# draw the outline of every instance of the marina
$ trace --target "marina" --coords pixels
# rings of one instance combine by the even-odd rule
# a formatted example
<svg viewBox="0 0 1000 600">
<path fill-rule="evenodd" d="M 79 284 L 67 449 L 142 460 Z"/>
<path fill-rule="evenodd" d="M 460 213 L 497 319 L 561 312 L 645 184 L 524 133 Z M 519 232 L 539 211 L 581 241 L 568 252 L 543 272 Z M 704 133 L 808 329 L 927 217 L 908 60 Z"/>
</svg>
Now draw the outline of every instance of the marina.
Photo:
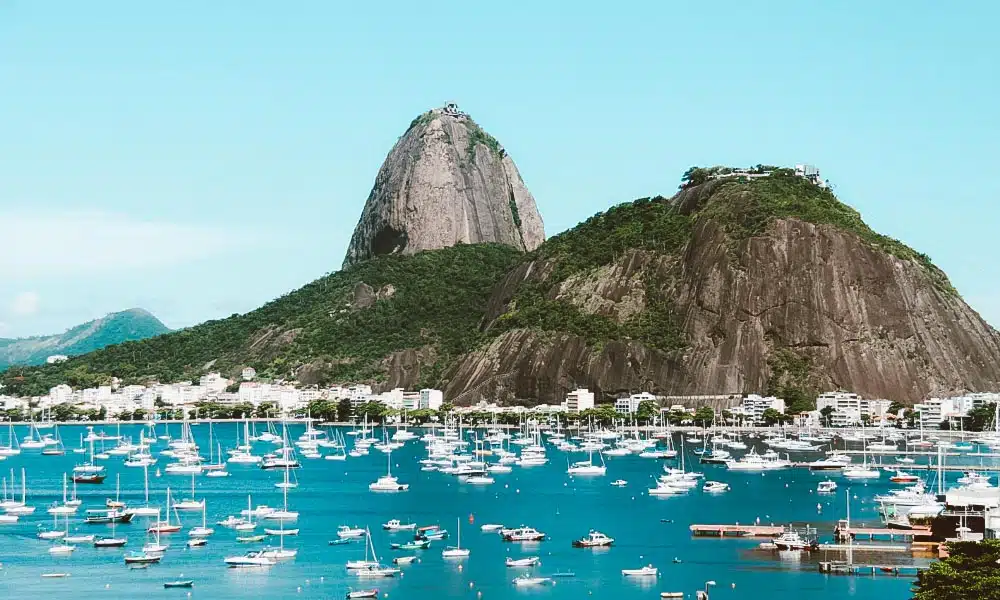
<svg viewBox="0 0 1000 600">
<path fill-rule="evenodd" d="M 125 424 L 120 427 L 60 425 L 63 437 L 100 439 L 95 456 L 45 455 L 30 449 L 6 458 L 4 510 L 20 514 L 16 521 L 0 523 L 0 584 L 9 591 L 29 585 L 62 596 L 100 588 L 102 598 L 132 598 L 158 588 L 189 587 L 195 594 L 215 598 L 326 598 L 370 591 L 364 583 L 378 581 L 379 594 L 394 597 L 541 594 L 557 599 L 611 593 L 628 599 L 659 595 L 662 581 L 692 594 L 710 580 L 721 580 L 711 597 L 740 598 L 742 590 L 764 585 L 778 589 L 805 581 L 823 597 L 905 599 L 909 587 L 889 576 L 864 579 L 849 587 L 836 574 L 908 576 L 931 561 L 913 556 L 922 546 L 904 543 L 927 532 L 887 528 L 877 498 L 904 489 L 886 476 L 857 482 L 832 469 L 794 468 L 815 463 L 822 451 L 814 448 L 790 461 L 776 455 L 758 433 L 741 434 L 745 447 L 720 464 L 699 464 L 698 445 L 684 440 L 697 432 L 659 429 L 559 433 L 546 427 L 466 428 L 455 422 L 446 428 L 319 427 L 271 421 L 200 424 Z M 71 489 L 66 475 L 81 465 L 106 476 L 105 482 Z M 211 476 L 210 462 L 223 465 L 228 477 Z M 956 455 L 954 466 L 983 460 Z M 35 536 L 40 528 L 53 532 L 50 542 Z M 960 475 L 941 469 L 950 487 Z M 76 511 L 45 509 L 67 505 L 73 497 Z M 29 428 L 14 427 L 15 438 L 24 437 Z M 145 455 L 143 469 L 128 466 Z M 849 495 L 851 526 L 844 521 Z M 629 448 L 627 452 L 603 453 L 607 448 Z M 476 482 L 489 471 L 492 484 Z M 852 553 L 875 559 L 850 561 Z M 715 524 L 691 523 L 712 516 Z M 851 464 L 832 460 L 841 469 Z"/>
</svg>

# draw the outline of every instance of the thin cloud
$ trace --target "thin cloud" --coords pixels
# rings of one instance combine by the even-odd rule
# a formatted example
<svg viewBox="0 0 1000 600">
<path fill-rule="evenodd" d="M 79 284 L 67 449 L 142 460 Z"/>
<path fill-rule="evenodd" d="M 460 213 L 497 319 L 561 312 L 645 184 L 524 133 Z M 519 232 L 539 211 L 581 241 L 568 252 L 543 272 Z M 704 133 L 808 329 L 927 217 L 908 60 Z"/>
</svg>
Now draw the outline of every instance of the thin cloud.
<svg viewBox="0 0 1000 600">
<path fill-rule="evenodd" d="M 39 295 L 35 292 L 23 292 L 18 294 L 11 303 L 9 311 L 13 316 L 24 317 L 31 316 L 37 313 L 39 309 Z"/>
<path fill-rule="evenodd" d="M 216 255 L 244 246 L 251 237 L 244 230 L 236 231 L 220 224 L 184 223 L 139 220 L 126 215 L 109 213 L 64 213 L 56 214 L 0 213 L 0 220 L 4 234 L 4 249 L 0 251 L 0 268 L 7 277 L 132 270 L 173 265 Z"/>
</svg>

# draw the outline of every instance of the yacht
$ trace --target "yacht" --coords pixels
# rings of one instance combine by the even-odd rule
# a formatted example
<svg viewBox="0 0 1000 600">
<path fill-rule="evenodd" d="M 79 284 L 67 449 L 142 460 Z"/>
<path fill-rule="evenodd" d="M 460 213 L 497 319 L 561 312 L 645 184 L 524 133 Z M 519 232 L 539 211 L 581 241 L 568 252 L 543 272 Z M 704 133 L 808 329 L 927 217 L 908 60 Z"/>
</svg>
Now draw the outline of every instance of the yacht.
<svg viewBox="0 0 1000 600">
<path fill-rule="evenodd" d="M 366 533 L 365 529 L 343 525 L 339 527 L 337 532 L 338 537 L 343 538 L 351 538 L 351 539 L 364 537 Z"/>
<path fill-rule="evenodd" d="M 729 460 L 725 462 L 727 469 L 738 471 L 756 471 L 754 472 L 780 469 L 790 467 L 792 462 L 778 458 L 776 454 L 761 456 L 752 450 L 738 460 Z"/>
<path fill-rule="evenodd" d="M 544 540 L 545 534 L 531 527 L 521 527 L 502 531 L 502 536 L 505 542 L 535 542 Z"/>
<path fill-rule="evenodd" d="M 844 477 L 854 479 L 876 479 L 881 476 L 881 472 L 876 468 L 865 465 L 854 465 L 844 469 L 842 473 Z"/>
<path fill-rule="evenodd" d="M 536 577 L 525 574 L 515 578 L 513 581 L 514 585 L 519 587 L 530 586 L 544 585 L 552 581 L 551 578 L 543 577 Z"/>
<path fill-rule="evenodd" d="M 895 483 L 915 483 L 921 480 L 917 475 L 909 473 L 904 472 L 900 470 L 895 470 L 895 472 L 891 477 L 890 475 L 889 481 Z"/>
<path fill-rule="evenodd" d="M 702 488 L 704 492 L 714 493 L 725 492 L 729 490 L 730 486 L 724 482 L 710 481 L 706 481 Z"/>
<path fill-rule="evenodd" d="M 263 550 L 259 550 L 246 553 L 242 555 L 226 557 L 224 560 L 225 564 L 231 568 L 252 567 L 268 567 L 276 564 L 274 560 L 263 556 Z"/>
<path fill-rule="evenodd" d="M 603 458 L 603 454 L 598 453 L 601 459 L 601 464 L 597 465 L 593 464 L 593 450 L 591 450 L 589 459 L 586 461 L 582 461 L 574 463 L 567 468 L 567 473 L 571 475 L 602 476 L 606 474 L 606 466 Z"/>
<path fill-rule="evenodd" d="M 404 524 L 399 519 L 393 519 L 382 525 L 383 529 L 389 531 L 402 531 L 413 530 L 417 527 L 415 523 L 408 523 Z"/>
<path fill-rule="evenodd" d="M 506 558 L 505 565 L 511 568 L 518 568 L 533 567 L 541 564 L 540 558 L 537 556 L 532 556 L 530 557 L 516 559 L 509 557 Z"/>
<path fill-rule="evenodd" d="M 621 574 L 625 576 L 654 577 L 658 576 L 658 569 L 650 565 L 636 569 L 622 569 Z"/>
<path fill-rule="evenodd" d="M 598 531 L 591 530 L 586 537 L 572 541 L 573 547 L 583 548 L 604 547 L 609 547 L 614 543 L 614 539 Z"/>
<path fill-rule="evenodd" d="M 788 531 L 773 539 L 772 543 L 776 546 L 778 550 L 807 550 L 812 549 L 816 546 L 815 542 L 810 542 L 802 538 L 797 532 L 792 531 Z"/>
<path fill-rule="evenodd" d="M 819 483 L 817 487 L 817 493 L 826 494 L 833 493 L 837 488 L 837 483 L 830 480 L 826 480 Z"/>
<path fill-rule="evenodd" d="M 849 455 L 841 454 L 832 454 L 826 458 L 817 460 L 809 463 L 809 469 L 814 471 L 831 470 L 840 470 L 851 464 L 851 458 Z"/>
</svg>

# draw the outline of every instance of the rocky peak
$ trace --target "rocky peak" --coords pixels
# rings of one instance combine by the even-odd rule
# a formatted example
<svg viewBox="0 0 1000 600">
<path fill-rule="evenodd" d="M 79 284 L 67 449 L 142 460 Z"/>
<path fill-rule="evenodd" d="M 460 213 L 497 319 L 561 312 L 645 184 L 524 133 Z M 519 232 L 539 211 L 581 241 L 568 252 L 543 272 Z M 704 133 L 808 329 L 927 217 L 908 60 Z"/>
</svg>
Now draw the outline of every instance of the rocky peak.
<svg viewBox="0 0 1000 600">
<path fill-rule="evenodd" d="M 461 244 L 500 243 L 524 250 L 532 250 L 541 244 L 545 236 L 541 216 L 513 161 L 498 141 L 452 103 L 418 116 L 391 150 L 379 171 L 351 240 L 344 262 L 345 266 L 383 254 L 409 254 Z"/>
</svg>

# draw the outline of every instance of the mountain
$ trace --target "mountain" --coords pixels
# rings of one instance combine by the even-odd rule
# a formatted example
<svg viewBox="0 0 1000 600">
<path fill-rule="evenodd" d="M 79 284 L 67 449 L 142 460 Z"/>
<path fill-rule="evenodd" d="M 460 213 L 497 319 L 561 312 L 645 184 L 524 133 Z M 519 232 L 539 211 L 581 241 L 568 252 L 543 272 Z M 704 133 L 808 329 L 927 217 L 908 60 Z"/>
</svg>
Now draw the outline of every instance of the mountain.
<svg viewBox="0 0 1000 600">
<path fill-rule="evenodd" d="M 479 395 L 535 398 L 543 402 L 557 402 L 575 386 L 586 386 L 605 396 L 641 389 L 667 395 L 698 395 L 755 392 L 779 395 L 804 407 L 821 391 L 847 389 L 871 397 L 912 402 L 938 393 L 996 389 L 1000 383 L 1000 336 L 961 299 L 946 277 L 926 256 L 870 229 L 856 211 L 838 201 L 830 190 L 790 171 L 760 167 L 771 176 L 712 178 L 726 171 L 691 170 L 681 192 L 672 198 L 645 199 L 611 209 L 550 240 L 522 261 L 496 288 L 482 326 L 493 340 L 465 357 L 448 372 L 447 396 L 460 402 Z"/>
<path fill-rule="evenodd" d="M 169 329 L 154 316 L 145 310 L 137 308 L 109 314 L 105 316 L 74 327 L 62 334 L 15 339 L 0 339 L 0 369 L 4 369 L 11 365 L 34 365 L 44 363 L 47 357 L 54 355 L 65 355 L 72 356 L 87 353 L 111 345 L 133 340 L 139 340 L 167 333 Z"/>
<path fill-rule="evenodd" d="M 646 198 L 614 207 L 549 240 L 528 254 L 505 244 L 464 244 L 406 255 L 393 253 L 353 264 L 250 312 L 151 339 L 112 346 L 56 365 L 9 370 L 2 377 L 9 393 L 40 394 L 58 382 L 89 386 L 115 375 L 131 381 L 190 379 L 210 369 L 233 375 L 250 365 L 265 377 L 296 378 L 305 383 L 370 381 L 380 388 L 442 386 L 448 400 L 465 405 L 482 399 L 558 403 L 566 391 L 585 385 L 607 400 L 619 393 L 644 390 L 665 395 L 708 395 L 755 392 L 781 394 L 797 408 L 809 405 L 817 392 L 841 388 L 910 404 L 932 395 L 1000 388 L 1000 336 L 964 303 L 943 272 L 924 255 L 870 229 L 855 210 L 842 203 L 828 189 L 789 170 L 761 167 L 743 177 L 718 169 L 688 171 L 682 189 L 671 198 Z"/>
<path fill-rule="evenodd" d="M 453 104 L 419 115 L 391 150 L 379 171 L 349 245 L 344 266 L 385 254 L 409 254 L 461 244 L 500 243 L 522 250 L 533 250 L 545 240 L 544 228 L 533 197 L 525 185 L 512 159 L 496 140 Z"/>
</svg>

